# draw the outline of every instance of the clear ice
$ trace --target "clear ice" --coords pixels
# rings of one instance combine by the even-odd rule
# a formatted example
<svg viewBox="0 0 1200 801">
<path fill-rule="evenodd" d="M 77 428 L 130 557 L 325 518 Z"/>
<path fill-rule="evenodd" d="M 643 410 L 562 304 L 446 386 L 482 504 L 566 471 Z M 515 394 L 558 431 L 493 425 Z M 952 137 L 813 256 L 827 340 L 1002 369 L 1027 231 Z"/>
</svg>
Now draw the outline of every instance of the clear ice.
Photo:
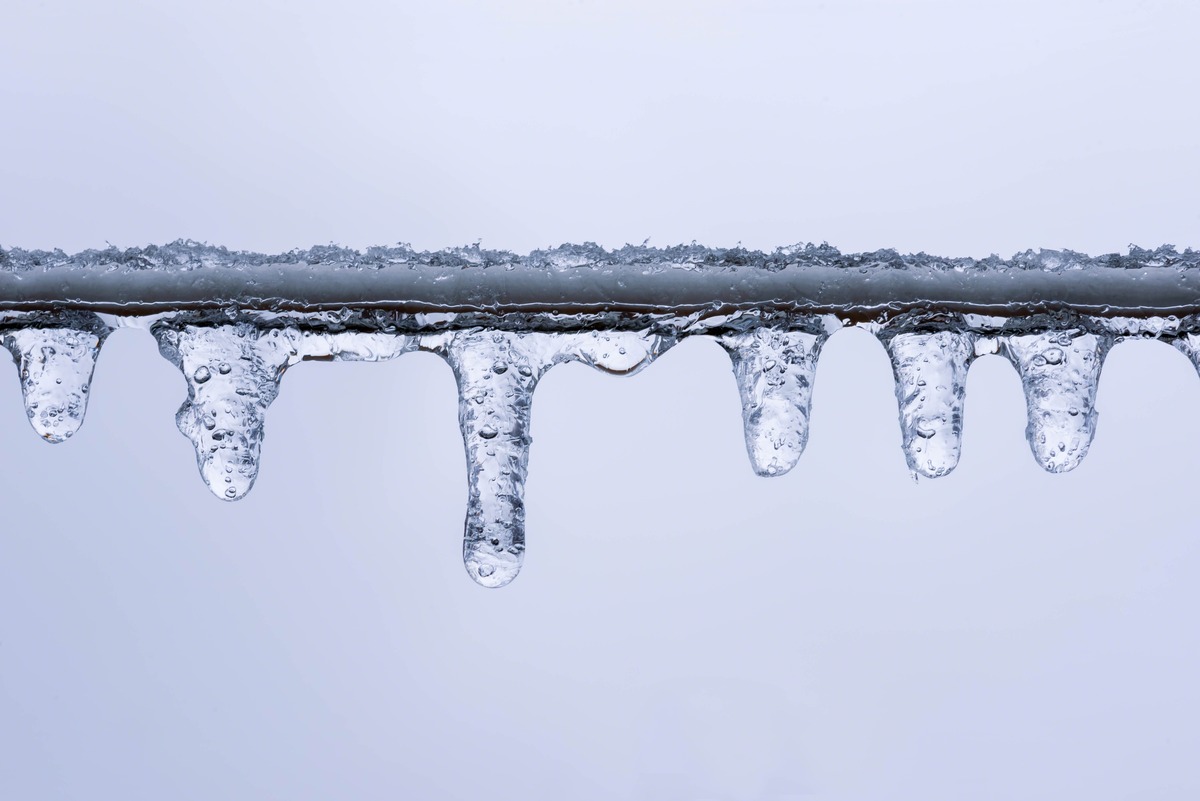
<svg viewBox="0 0 1200 801">
<path fill-rule="evenodd" d="M 35 431 L 48 442 L 59 443 L 73 436 L 81 425 L 86 411 L 93 371 L 103 338 L 103 333 L 72 328 L 53 328 L 31 327 L 5 331 L 2 336 L 3 344 L 11 353 L 18 367 L 26 412 Z"/>
<path fill-rule="evenodd" d="M 330 359 L 374 361 L 393 357 L 413 347 L 410 338 L 356 333 L 328 334 L 307 332 L 294 328 L 262 328 L 247 323 L 211 326 L 184 325 L 179 327 L 163 324 L 153 327 L 162 354 L 182 371 L 189 394 L 176 416 L 177 427 L 194 445 L 200 473 L 211 491 L 223 500 L 238 500 L 252 488 L 258 474 L 266 410 L 277 396 L 282 375 L 289 366 L 306 359 Z"/>
<path fill-rule="evenodd" d="M 939 331 L 931 333 L 906 332 L 882 337 L 892 363 L 899 409 L 903 449 L 909 469 L 916 475 L 934 478 L 946 475 L 956 467 L 960 456 L 967 371 L 975 355 L 975 342 L 972 334 L 949 331 Z"/>
<path fill-rule="evenodd" d="M 995 353 L 1010 360 L 1023 382 L 1028 415 L 1027 438 L 1038 465 L 1055 474 L 1078 467 L 1095 436 L 1097 387 L 1104 359 L 1113 344 L 1130 337 L 1162 339 L 1186 354 L 1200 372 L 1200 253 L 1166 247 L 1093 258 L 1068 251 L 1028 251 L 1010 259 L 952 259 L 894 253 L 843 254 L 828 245 L 781 248 L 771 253 L 686 246 L 661 249 L 630 246 L 611 252 L 594 245 L 568 245 L 523 256 L 473 247 L 424 254 L 403 246 L 358 252 L 331 246 L 267 257 L 181 241 L 167 246 L 75 254 L 0 249 L 0 337 L 17 363 L 27 414 L 39 436 L 58 443 L 74 435 L 85 413 L 96 356 L 111 329 L 147 328 L 186 381 L 187 396 L 175 420 L 194 446 L 200 474 L 217 498 L 236 501 L 250 491 L 259 473 L 266 415 L 287 369 L 304 360 L 382 361 L 419 349 L 445 358 L 457 379 L 468 492 L 463 548 L 466 570 L 481 586 L 502 587 L 519 574 L 526 547 L 524 492 L 531 450 L 533 396 L 539 380 L 553 365 L 577 361 L 616 375 L 638 372 L 683 337 L 706 336 L 728 352 L 741 403 L 747 453 L 757 475 L 782 476 L 795 466 L 806 446 L 817 361 L 828 337 L 844 326 L 861 326 L 877 334 L 892 362 L 904 455 L 912 475 L 934 478 L 952 473 L 960 459 L 967 374 L 975 357 Z"/>
<path fill-rule="evenodd" d="M 722 336 L 719 341 L 729 354 L 741 399 L 746 445 L 753 470 L 760 476 L 780 476 L 791 470 L 797 463 L 807 443 L 813 381 L 820 349 L 829 335 L 814 321 L 800 330 L 764 326 Z"/>
<path fill-rule="evenodd" d="M 468 497 L 463 550 L 465 568 L 474 580 L 485 587 L 501 587 L 514 580 L 522 565 L 525 548 L 525 514 L 523 496 L 532 439 L 530 428 L 533 394 L 540 377 L 555 364 L 576 360 L 612 373 L 629 374 L 640 369 L 673 343 L 669 338 L 634 332 L 597 332 L 582 334 L 517 333 L 503 331 L 469 330 L 431 339 L 427 346 L 444 356 L 456 375 L 459 395 L 459 419 L 467 461 Z"/>
<path fill-rule="evenodd" d="M 1037 462 L 1049 472 L 1058 473 L 1075 469 L 1087 454 L 1095 433 L 1097 414 L 1094 404 L 1103 361 L 1113 342 L 1113 337 L 1071 329 L 1066 330 L 1002 337 L 1001 350 L 1019 371 L 1026 396 L 1028 420 L 1026 435 Z"/>
</svg>

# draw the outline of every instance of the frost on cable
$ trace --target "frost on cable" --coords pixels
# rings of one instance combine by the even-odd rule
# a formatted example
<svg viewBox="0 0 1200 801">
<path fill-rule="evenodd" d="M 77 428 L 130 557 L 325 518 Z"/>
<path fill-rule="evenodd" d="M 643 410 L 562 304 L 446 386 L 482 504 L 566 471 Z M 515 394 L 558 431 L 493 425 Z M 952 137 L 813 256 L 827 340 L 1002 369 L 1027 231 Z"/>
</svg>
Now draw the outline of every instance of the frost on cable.
<svg viewBox="0 0 1200 801">
<path fill-rule="evenodd" d="M 890 360 L 895 382 L 901 448 L 912 475 L 936 478 L 952 473 L 961 457 L 967 375 L 974 359 L 995 354 L 1011 362 L 1023 382 L 1028 417 L 1027 438 L 1037 463 L 1052 474 L 1072 470 L 1082 462 L 1095 435 L 1097 389 L 1105 356 L 1123 338 L 1155 338 L 1177 347 L 1200 370 L 1200 254 L 1167 247 L 1094 257 L 1067 251 L 1030 251 L 1009 259 L 951 259 L 886 251 L 847 255 L 827 245 L 781 248 L 770 253 L 689 245 L 663 249 L 630 246 L 609 252 L 594 245 L 567 245 L 523 256 L 473 247 L 426 253 L 403 246 L 355 251 L 333 246 L 270 256 L 179 241 L 162 247 L 65 253 L 0 249 L 0 338 L 15 360 L 27 413 L 36 433 L 53 443 L 73 436 L 86 410 L 95 361 L 110 330 L 147 329 L 182 375 L 186 397 L 175 419 L 194 447 L 201 476 L 218 499 L 236 500 L 248 494 L 258 476 L 269 410 L 287 370 L 303 360 L 383 361 L 420 349 L 444 357 L 456 378 L 468 486 L 462 555 L 470 576 L 485 587 L 507 585 L 520 571 L 526 548 L 524 493 L 534 429 L 533 402 L 539 379 L 557 363 L 579 362 L 613 374 L 635 374 L 684 337 L 704 337 L 728 353 L 741 406 L 750 466 L 761 476 L 782 476 L 794 467 L 806 446 L 819 356 L 830 335 L 849 325 L 875 333 Z"/>
</svg>

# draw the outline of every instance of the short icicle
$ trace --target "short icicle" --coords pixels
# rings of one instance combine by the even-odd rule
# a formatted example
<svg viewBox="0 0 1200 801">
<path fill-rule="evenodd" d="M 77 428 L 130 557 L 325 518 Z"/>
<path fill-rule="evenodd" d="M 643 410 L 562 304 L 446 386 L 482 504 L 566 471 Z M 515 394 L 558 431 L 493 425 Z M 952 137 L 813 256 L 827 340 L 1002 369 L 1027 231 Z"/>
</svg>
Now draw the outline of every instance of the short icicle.
<svg viewBox="0 0 1200 801">
<path fill-rule="evenodd" d="M 1087 453 L 1094 435 L 1097 416 L 1094 404 L 1103 361 L 1114 340 L 1113 336 L 1088 333 L 1075 329 L 1000 337 L 1000 350 L 1017 368 L 1025 391 L 1028 414 L 1027 438 L 1037 461 L 1046 470 L 1054 473 L 1065 472 L 1076 468 Z"/>
<path fill-rule="evenodd" d="M 895 380 L 904 451 L 908 466 L 913 473 L 932 478 L 946 475 L 956 467 L 960 458 L 964 401 L 968 369 L 975 355 L 973 335 L 949 331 L 907 332 L 881 337 L 891 359 Z"/>
<path fill-rule="evenodd" d="M 794 468 L 807 443 L 812 389 L 820 349 L 829 335 L 814 326 L 809 330 L 792 330 L 765 326 L 722 336 L 719 340 L 730 356 L 742 403 L 746 445 L 753 469 L 759 476 L 780 476 Z"/>
<path fill-rule="evenodd" d="M 531 441 L 530 427 L 533 392 L 542 374 L 559 359 L 556 335 L 470 330 L 449 335 L 440 349 L 451 366 L 458 382 L 460 423 L 467 461 L 468 500 L 463 549 L 464 564 L 470 576 L 480 585 L 491 588 L 504 586 L 514 579 L 522 566 L 525 548 L 525 512 L 523 496 Z"/>
<path fill-rule="evenodd" d="M 257 477 L 266 409 L 277 396 L 281 375 L 297 352 L 294 331 L 262 330 L 248 324 L 213 326 L 156 327 L 154 331 L 164 356 L 181 368 L 188 387 L 188 397 L 177 413 L 176 422 L 181 432 L 193 442 L 201 475 L 212 492 L 223 500 L 238 500 L 250 490 Z"/>
<path fill-rule="evenodd" d="M 59 443 L 73 436 L 79 428 L 85 415 L 93 372 L 100 347 L 107 333 L 107 329 L 99 324 L 90 330 L 66 327 L 31 327 L 5 331 L 0 339 L 12 355 L 18 367 L 26 412 L 35 432 L 48 442 Z"/>
</svg>

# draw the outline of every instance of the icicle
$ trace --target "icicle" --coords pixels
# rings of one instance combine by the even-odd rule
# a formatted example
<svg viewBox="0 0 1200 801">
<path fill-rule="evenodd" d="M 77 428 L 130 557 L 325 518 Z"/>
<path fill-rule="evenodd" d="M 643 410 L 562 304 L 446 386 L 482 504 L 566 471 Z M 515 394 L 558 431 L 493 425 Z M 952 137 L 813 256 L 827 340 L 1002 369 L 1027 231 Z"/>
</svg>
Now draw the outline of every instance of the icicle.
<svg viewBox="0 0 1200 801">
<path fill-rule="evenodd" d="M 1001 349 L 1018 370 L 1025 390 L 1028 413 L 1027 439 L 1039 464 L 1049 472 L 1065 472 L 1075 468 L 1086 455 L 1094 435 L 1097 414 L 1094 403 L 1103 360 L 1114 340 L 1112 336 L 1085 333 L 1076 328 L 1064 331 L 1001 337 Z"/>
<path fill-rule="evenodd" d="M 975 353 L 974 338 L 969 334 L 946 331 L 930 333 L 901 333 L 883 338 L 890 356 L 894 373 L 905 457 L 911 472 L 931 478 L 946 475 L 956 467 L 960 456 L 964 397 L 968 370 Z"/>
<path fill-rule="evenodd" d="M 298 358 L 297 346 L 298 334 L 293 331 L 261 331 L 247 324 L 208 327 L 186 326 L 179 329 L 161 326 L 154 329 L 163 355 L 181 368 L 188 386 L 188 398 L 178 411 L 176 421 L 180 431 L 193 442 L 202 478 L 217 497 L 233 501 L 244 496 L 252 487 L 258 472 L 265 410 L 277 396 L 280 377 L 292 359 Z"/>
<path fill-rule="evenodd" d="M 828 334 L 760 327 L 748 331 L 724 335 L 718 340 L 730 355 L 742 403 L 746 445 L 754 471 L 761 476 L 783 475 L 795 466 L 807 443 L 812 388 L 819 352 Z"/>
<path fill-rule="evenodd" d="M 525 543 L 523 495 L 531 441 L 530 420 L 533 392 L 539 379 L 559 357 L 554 334 L 521 334 L 497 331 L 463 331 L 445 338 L 444 353 L 456 376 L 459 392 L 459 418 L 467 459 L 468 501 L 463 550 L 465 567 L 474 580 L 487 588 L 507 585 L 518 573 L 524 558 Z"/>
<path fill-rule="evenodd" d="M 47 442 L 58 443 L 70 438 L 80 427 L 86 411 L 90 385 L 97 356 L 104 337 L 103 329 L 87 330 L 72 328 L 44 328 L 38 327 L 6 331 L 2 337 L 3 344 L 11 353 L 18 366 L 26 411 L 34 430 Z"/>
<path fill-rule="evenodd" d="M 532 396 L 538 381 L 552 365 L 569 361 L 579 361 L 605 371 L 625 375 L 639 371 L 674 343 L 673 338 L 642 331 L 568 333 L 516 333 L 503 331 L 471 330 L 427 337 L 422 346 L 444 355 L 455 373 L 459 391 L 459 418 L 467 460 L 468 501 L 463 550 L 465 567 L 474 580 L 485 587 L 501 587 L 512 581 L 520 570 L 525 553 L 524 489 L 529 457 Z"/>
</svg>

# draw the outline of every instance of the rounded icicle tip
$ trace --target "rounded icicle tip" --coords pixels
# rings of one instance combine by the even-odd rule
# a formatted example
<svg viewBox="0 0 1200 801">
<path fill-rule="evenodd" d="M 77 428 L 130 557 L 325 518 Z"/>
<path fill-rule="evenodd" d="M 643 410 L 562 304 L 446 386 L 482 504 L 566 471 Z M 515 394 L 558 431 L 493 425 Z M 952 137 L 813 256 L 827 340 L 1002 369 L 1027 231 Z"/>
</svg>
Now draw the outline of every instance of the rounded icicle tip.
<svg viewBox="0 0 1200 801">
<path fill-rule="evenodd" d="M 509 549 L 498 550 L 487 547 L 487 543 L 479 541 L 466 541 L 464 545 L 464 565 L 468 573 L 478 585 L 488 588 L 497 588 L 505 586 L 515 579 L 520 571 L 523 562 L 524 552 L 523 548 L 514 553 Z"/>
<path fill-rule="evenodd" d="M 239 442 L 228 442 L 226 447 L 219 447 L 209 451 L 206 459 L 203 455 L 198 459 L 201 475 L 206 484 L 216 497 L 226 501 L 234 501 L 242 498 L 251 490 L 256 480 L 258 469 L 259 449 L 256 443 L 251 443 L 243 436 L 236 435 L 231 432 L 226 432 L 232 441 L 235 437 Z"/>
</svg>

